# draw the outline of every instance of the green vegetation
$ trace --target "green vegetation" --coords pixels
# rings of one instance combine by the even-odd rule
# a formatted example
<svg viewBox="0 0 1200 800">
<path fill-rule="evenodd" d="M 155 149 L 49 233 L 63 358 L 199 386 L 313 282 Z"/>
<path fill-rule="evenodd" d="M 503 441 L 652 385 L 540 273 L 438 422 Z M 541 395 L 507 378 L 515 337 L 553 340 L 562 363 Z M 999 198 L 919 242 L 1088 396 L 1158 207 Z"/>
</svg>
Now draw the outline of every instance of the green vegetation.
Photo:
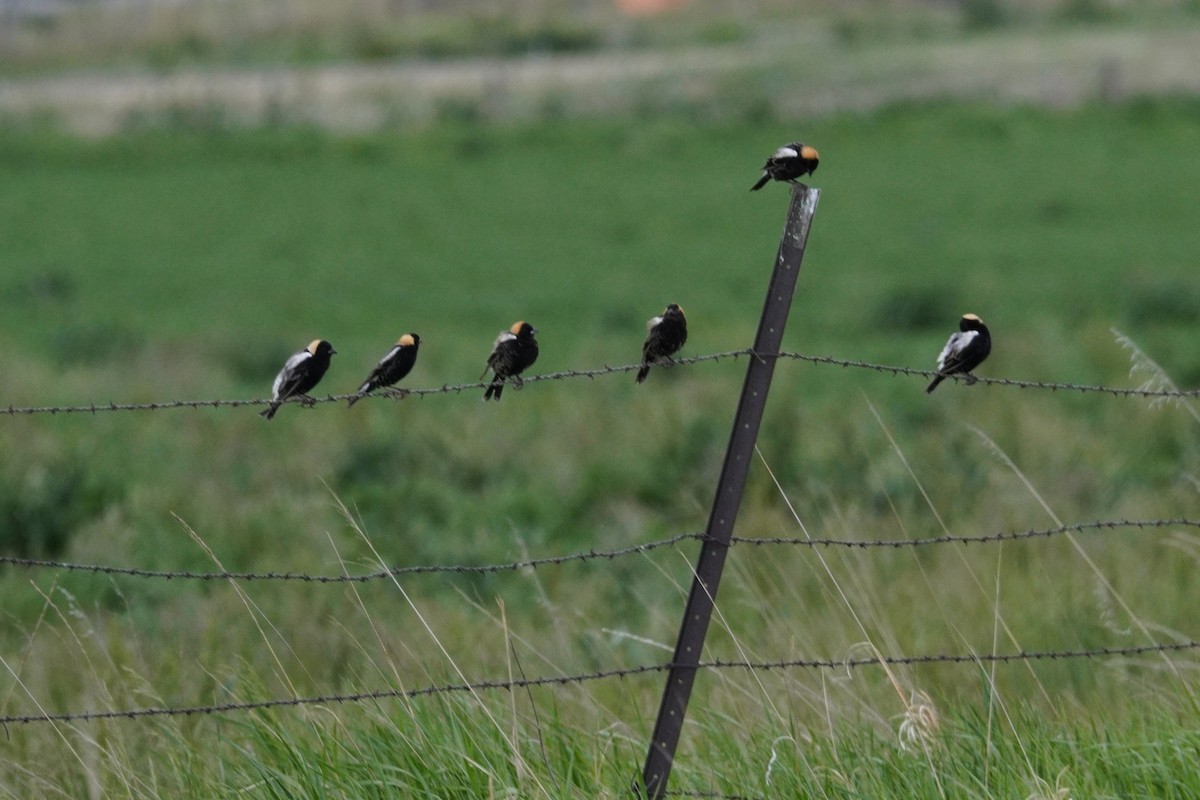
<svg viewBox="0 0 1200 800">
<path fill-rule="evenodd" d="M 799 132 L 820 149 L 823 194 L 787 335 L 789 350 L 927 368 L 964 310 L 985 317 L 997 344 L 981 375 L 1136 386 L 1118 328 L 1181 387 L 1198 386 L 1195 193 L 1197 102 L 1164 99 L 1069 112 L 930 105 L 810 122 L 713 123 L 684 116 L 502 128 L 447 124 L 421 133 L 340 138 L 307 130 L 148 130 L 97 143 L 13 130 L 0 134 L 0 352 L 5 353 L 2 406 L 263 397 L 283 357 L 320 335 L 339 349 L 321 392 L 349 392 L 401 332 L 421 333 L 422 354 L 407 386 L 474 381 L 496 332 L 521 317 L 541 328 L 541 372 L 635 361 L 646 318 L 674 300 L 689 312 L 688 355 L 736 349 L 751 341 L 786 204 L 784 186 L 748 194 L 764 155 Z M 386 564 L 482 563 L 628 545 L 702 528 L 743 369 L 726 361 L 654 372 L 642 387 L 629 375 L 536 384 L 485 407 L 477 393 L 285 409 L 268 425 L 249 408 L 0 418 L 0 545 L 6 554 L 159 569 L 361 572 Z M 190 705 L 602 670 L 666 661 L 696 548 L 687 544 L 632 558 L 481 576 L 411 576 L 397 584 L 205 583 L 4 569 L 2 712 L 112 708 Z M 680 788 L 786 796 L 1138 796 L 1195 796 L 1194 654 L 1030 664 L 704 673 L 676 775 Z M 738 534 L 872 539 L 991 533 L 1102 519 L 1200 517 L 1198 406 L 949 383 L 928 397 L 919 379 L 785 361 L 779 365 Z M 662 678 L 653 674 L 560 687 L 208 717 L 12 727 L 1 780 L 13 796 L 486 797 L 622 796 L 642 757 Z M 1194 638 L 1195 529 L 1099 531 L 995 546 L 878 550 L 735 548 L 707 657 L 760 660 L 914 654 L 1119 647 Z M 898 747 L 901 727 L 929 752 Z"/>
</svg>

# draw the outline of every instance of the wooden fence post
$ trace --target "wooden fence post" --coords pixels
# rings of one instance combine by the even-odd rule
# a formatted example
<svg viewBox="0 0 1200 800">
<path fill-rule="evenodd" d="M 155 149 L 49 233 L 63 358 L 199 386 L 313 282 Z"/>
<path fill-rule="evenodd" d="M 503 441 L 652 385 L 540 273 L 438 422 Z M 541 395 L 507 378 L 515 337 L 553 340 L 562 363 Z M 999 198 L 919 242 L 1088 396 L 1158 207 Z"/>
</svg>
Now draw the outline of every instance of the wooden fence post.
<svg viewBox="0 0 1200 800">
<path fill-rule="evenodd" d="M 641 779 L 633 784 L 637 797 L 658 800 L 664 796 L 703 647 L 763 413 L 777 355 L 780 347 L 820 190 L 801 184 L 793 185 L 789 210 L 741 395 L 691 587 Z"/>
</svg>

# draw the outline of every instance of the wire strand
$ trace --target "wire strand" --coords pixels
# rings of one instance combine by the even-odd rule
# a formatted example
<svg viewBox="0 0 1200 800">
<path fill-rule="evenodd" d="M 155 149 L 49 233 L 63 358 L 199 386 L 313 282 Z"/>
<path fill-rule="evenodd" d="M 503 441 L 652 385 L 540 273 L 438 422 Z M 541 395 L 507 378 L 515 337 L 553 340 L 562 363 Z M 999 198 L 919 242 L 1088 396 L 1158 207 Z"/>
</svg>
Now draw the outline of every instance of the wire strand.
<svg viewBox="0 0 1200 800">
<path fill-rule="evenodd" d="M 593 550 L 502 563 L 479 565 L 426 565 L 400 566 L 358 575 L 330 575 L 293 572 L 199 572 L 183 570 L 154 570 L 131 567 L 0 556 L 0 564 L 33 569 L 53 569 L 72 572 L 169 580 L 226 581 L 285 581 L 322 584 L 361 583 L 403 575 L 444 574 L 482 574 L 517 571 L 591 560 L 610 560 L 672 546 L 684 541 L 704 541 L 703 532 L 688 532 L 638 545 L 606 551 Z M 1051 528 L 970 536 L 949 535 L 919 539 L 883 540 L 814 539 L 786 537 L 732 537 L 731 542 L 750 546 L 793 545 L 809 547 L 880 548 L 894 549 L 949 544 L 981 544 L 1043 538 L 1086 530 L 1155 529 L 1174 527 L 1200 528 L 1200 521 L 1180 518 L 1152 520 L 1118 520 L 1085 522 Z"/>
<path fill-rule="evenodd" d="M 389 689 L 343 694 L 336 694 L 178 707 L 153 707 L 123 710 L 66 712 L 46 714 L 0 716 L 0 725 L 48 722 L 69 722 L 207 715 L 301 706 L 356 703 L 377 700 L 421 697 L 442 694 L 564 685 L 663 672 L 674 666 L 668 662 L 569 675 L 503 680 L 486 680 L 470 683 L 437 685 L 407 690 Z M 1024 651 L 1007 654 L 935 654 L 845 659 L 786 659 L 756 662 L 715 660 L 699 663 L 698 668 L 711 670 L 846 669 L 883 665 L 968 664 L 1068 660 L 1153 654 L 1200 649 L 1200 642 L 1188 640 L 1180 642 L 1115 648 L 1107 647 L 1077 650 Z"/>
<path fill-rule="evenodd" d="M 1102 393 L 1120 397 L 1165 398 L 1191 398 L 1200 397 L 1200 389 L 1185 390 L 1112 387 L 1101 385 L 1023 380 L 972 375 L 974 382 L 987 386 L 998 386 L 1055 391 L 1071 391 L 1083 393 Z M 816 356 L 790 352 L 779 352 L 776 357 L 826 365 L 866 369 L 899 376 L 918 376 L 930 379 L 939 373 L 935 370 L 878 364 L 857 360 L 840 359 L 827 356 Z M 951 380 L 964 382 L 970 380 L 959 375 L 948 375 Z"/>
<path fill-rule="evenodd" d="M 0 407 L 0 414 L 12 416 L 46 414 L 95 414 L 105 412 L 232 408 L 270 405 L 272 401 L 267 398 L 248 399 L 177 400 L 143 403 L 93 403 L 62 406 Z M 481 390 L 490 385 L 490 381 L 478 381 L 461 384 L 445 384 L 441 387 L 419 388 L 397 388 L 380 390 L 369 396 L 394 399 L 452 394 Z M 587 369 L 571 369 L 523 377 L 522 383 L 534 383 L 582 378 L 593 378 L 639 370 L 640 363 Z M 687 366 L 695 364 L 736 358 L 750 354 L 748 349 L 673 359 L 670 363 L 655 365 L 663 367 Z M 341 402 L 359 396 L 356 392 L 321 397 L 293 398 L 283 401 L 282 405 L 316 405 Z"/>
<path fill-rule="evenodd" d="M 750 545 L 795 545 L 812 547 L 825 546 L 836 546 L 852 548 L 905 548 L 954 543 L 965 544 L 980 544 L 1053 537 L 1057 535 L 1090 530 L 1112 530 L 1125 528 L 1148 529 L 1171 527 L 1189 527 L 1200 528 L 1200 520 L 1180 519 L 1099 521 L 1079 523 L 1051 528 L 970 536 L 960 535 L 947 535 L 917 539 L 877 540 L 813 539 L 798 537 L 733 537 L 732 542 Z"/>
<path fill-rule="evenodd" d="M 245 399 L 177 400 L 143 403 L 91 402 L 86 404 L 51 406 L 0 406 L 0 415 L 12 416 L 97 414 L 107 412 L 131 412 L 188 409 L 192 410 L 265 406 L 272 401 L 265 398 Z M 659 366 L 670 368 L 733 359 L 749 355 L 762 358 L 774 357 L 830 366 L 864 369 L 895 376 L 917 376 L 927 380 L 937 374 L 936 370 L 923 369 L 783 351 L 776 354 L 758 354 L 749 348 L 675 359 Z M 1105 394 L 1118 397 L 1165 398 L 1200 398 L 1200 388 L 1191 390 L 1127 388 L 1065 382 L 1049 382 L 973 376 L 976 383 L 986 386 L 1000 386 L 1027 389 Z M 522 383 L 534 383 L 598 377 L 635 371 L 641 367 L 640 363 L 587 369 L 571 369 L 525 377 Z M 446 384 L 440 387 L 379 390 L 373 395 L 383 398 L 399 399 L 461 393 L 485 388 L 490 382 L 482 381 L 458 384 Z M 316 405 L 341 402 L 357 395 L 350 393 L 304 399 L 292 398 L 282 404 Z M 949 379 L 956 381 L 967 380 L 952 374 Z"/>
<path fill-rule="evenodd" d="M 609 560 L 671 546 L 682 541 L 704 538 L 702 533 L 683 533 L 668 538 L 608 551 L 591 550 L 558 556 L 544 557 L 490 565 L 423 565 L 392 568 L 359 575 L 326 575 L 289 572 L 206 572 L 151 570 L 129 567 L 98 565 L 0 556 L 0 563 L 27 568 L 42 568 L 107 575 L 117 575 L 153 579 L 215 581 L 233 580 L 242 581 L 289 581 L 327 584 L 368 582 L 404 575 L 446 573 L 457 574 L 486 574 L 593 560 Z"/>
</svg>

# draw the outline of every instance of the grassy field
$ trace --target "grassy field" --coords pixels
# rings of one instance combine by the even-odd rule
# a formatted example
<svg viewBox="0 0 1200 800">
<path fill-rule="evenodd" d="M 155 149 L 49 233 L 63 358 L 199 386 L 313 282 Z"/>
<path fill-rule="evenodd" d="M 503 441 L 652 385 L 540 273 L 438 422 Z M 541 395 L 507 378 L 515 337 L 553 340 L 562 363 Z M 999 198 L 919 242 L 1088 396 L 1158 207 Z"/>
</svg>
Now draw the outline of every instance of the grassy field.
<svg viewBox="0 0 1200 800">
<path fill-rule="evenodd" d="M 799 134 L 822 150 L 821 200 L 785 343 L 800 352 L 927 368 L 965 310 L 985 317 L 997 344 L 982 376 L 1137 386 L 1119 329 L 1181 387 L 1200 385 L 1196 130 L 1200 104 L 1162 99 L 1065 113 L 932 105 L 813 122 L 713 124 L 682 117 L 486 128 L 446 125 L 422 133 L 343 138 L 293 128 L 239 133 L 159 130 L 93 143 L 45 133 L 0 133 L 0 348 L 6 354 L 0 406 L 263 397 L 285 355 L 321 335 L 339 349 L 321 391 L 350 392 L 400 332 L 420 332 L 423 351 L 408 386 L 475 381 L 496 331 L 523 317 L 542 330 L 538 372 L 635 362 L 647 317 L 676 301 L 689 312 L 688 355 L 743 348 L 752 338 L 787 201 L 783 186 L 748 194 L 764 155 Z M 268 425 L 249 408 L 0 418 L 0 546 L 5 554 L 158 569 L 361 572 L 386 564 L 482 563 L 623 546 L 702 529 L 744 364 L 725 361 L 654 373 L 643 387 L 627 375 L 532 385 L 485 407 L 478 393 L 285 409 Z M 188 705 L 607 670 L 668 660 L 695 547 L 689 542 L 631 558 L 480 576 L 434 575 L 356 585 L 193 583 L 5 568 L 3 713 Z M 702 674 L 676 775 L 683 789 L 802 796 L 1195 796 L 1195 654 L 1187 653 L 1122 659 L 829 670 L 724 671 Z M 779 365 L 738 535 L 897 539 L 1021 530 L 1102 519 L 1200 518 L 1200 426 L 1192 405 L 952 384 L 926 397 L 922 379 L 788 362 Z M 640 766 L 662 679 L 654 674 L 578 685 L 209 717 L 10 727 L 0 778 L 8 796 L 482 797 L 620 796 Z M 888 550 L 735 548 L 707 658 L 760 660 L 1079 649 L 1195 639 L 1194 591 L 1200 536 L 1182 527 L 1094 532 L 999 545 Z"/>
</svg>

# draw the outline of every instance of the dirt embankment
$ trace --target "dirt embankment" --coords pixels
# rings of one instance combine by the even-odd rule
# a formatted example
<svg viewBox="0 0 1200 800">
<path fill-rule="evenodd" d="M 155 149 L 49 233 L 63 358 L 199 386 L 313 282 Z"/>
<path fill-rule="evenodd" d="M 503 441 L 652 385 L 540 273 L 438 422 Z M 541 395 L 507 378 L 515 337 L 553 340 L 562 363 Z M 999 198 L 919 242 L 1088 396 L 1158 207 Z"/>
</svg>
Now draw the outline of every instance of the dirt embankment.
<svg viewBox="0 0 1200 800">
<path fill-rule="evenodd" d="M 339 130 L 363 130 L 419 124 L 439 116 L 521 119 L 548 115 L 610 115 L 680 107 L 701 108 L 716 114 L 768 108 L 784 116 L 809 117 L 845 109 L 868 109 L 901 100 L 948 97 L 1067 106 L 1099 97 L 1112 100 L 1135 94 L 1199 93 L 1200 85 L 1200 26 L 1173 30 L 1076 30 L 1037 35 L 1016 32 L 945 42 L 908 42 L 847 49 L 822 36 L 799 42 L 791 39 L 736 46 L 706 47 L 663 52 L 607 52 L 598 54 L 375 65 L 339 65 L 280 69 L 181 71 L 164 74 L 76 74 L 0 81 L 0 115 L 12 119 L 48 118 L 84 135 L 106 135 L 134 125 L 174 119 L 253 125 L 276 121 L 304 122 Z"/>
</svg>

